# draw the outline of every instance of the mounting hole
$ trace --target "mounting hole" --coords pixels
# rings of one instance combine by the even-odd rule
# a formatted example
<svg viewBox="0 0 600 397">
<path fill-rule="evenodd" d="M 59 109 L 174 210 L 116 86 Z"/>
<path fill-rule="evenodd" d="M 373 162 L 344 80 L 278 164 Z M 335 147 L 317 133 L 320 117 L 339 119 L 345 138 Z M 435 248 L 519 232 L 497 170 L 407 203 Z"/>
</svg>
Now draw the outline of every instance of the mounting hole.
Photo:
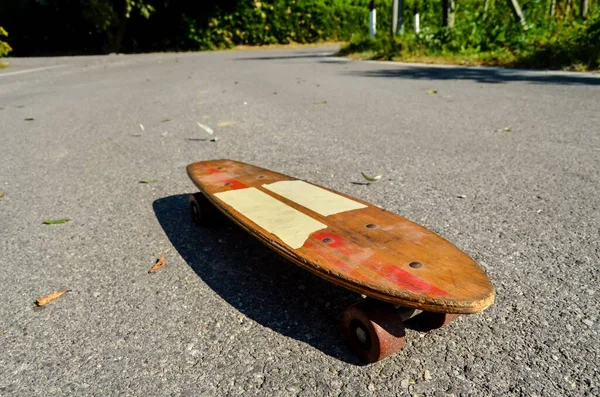
<svg viewBox="0 0 600 397">
<path fill-rule="evenodd" d="M 366 224 L 365 227 L 369 229 L 374 229 L 378 227 L 376 224 L 370 223 L 368 224 Z"/>
<path fill-rule="evenodd" d="M 231 186 L 233 185 L 229 182 L 228 182 L 223 185 L 227 186 Z"/>
<path fill-rule="evenodd" d="M 266 177 L 262 175 L 260 175 L 256 178 L 259 179 L 263 179 Z"/>
<path fill-rule="evenodd" d="M 413 262 L 409 263 L 409 265 L 412 269 L 413 268 L 418 269 L 423 267 L 423 264 L 419 262 Z"/>
<path fill-rule="evenodd" d="M 328 244 L 333 242 L 334 241 L 333 238 L 327 237 L 323 239 L 322 238 L 322 242 Z"/>
</svg>

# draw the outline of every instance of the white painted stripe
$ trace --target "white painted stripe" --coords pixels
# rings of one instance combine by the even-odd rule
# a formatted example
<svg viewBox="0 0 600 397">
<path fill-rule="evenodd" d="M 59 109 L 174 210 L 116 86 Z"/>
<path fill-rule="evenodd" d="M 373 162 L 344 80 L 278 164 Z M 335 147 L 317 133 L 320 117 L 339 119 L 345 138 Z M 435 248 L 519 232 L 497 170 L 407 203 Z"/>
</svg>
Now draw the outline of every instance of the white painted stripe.
<svg viewBox="0 0 600 397">
<path fill-rule="evenodd" d="M 246 188 L 242 189 L 232 190 L 215 194 L 216 197 L 270 233 L 274 234 L 286 244 L 295 249 L 301 248 L 312 232 L 326 228 L 328 226 L 287 205 L 265 193 L 255 188 Z"/>
<path fill-rule="evenodd" d="M 368 207 L 365 205 L 357 202 L 319 187 L 300 180 L 282 181 L 266 185 L 263 185 L 263 187 L 285 198 L 301 205 L 323 216 L 327 216 L 343 212 Z"/>
<path fill-rule="evenodd" d="M 4 77 L 14 75 L 29 73 L 40 71 L 49 70 L 57 68 L 67 66 L 65 65 L 54 65 L 56 66 L 51 66 L 38 68 L 28 69 L 10 72 L 0 72 L 0 77 Z"/>
</svg>

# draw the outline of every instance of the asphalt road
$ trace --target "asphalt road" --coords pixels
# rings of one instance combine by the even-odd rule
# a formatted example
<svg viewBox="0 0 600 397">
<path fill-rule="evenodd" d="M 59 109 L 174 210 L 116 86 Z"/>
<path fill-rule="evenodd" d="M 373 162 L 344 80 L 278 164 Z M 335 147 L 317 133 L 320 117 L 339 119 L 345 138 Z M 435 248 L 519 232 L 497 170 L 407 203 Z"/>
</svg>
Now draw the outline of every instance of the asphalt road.
<svg viewBox="0 0 600 397">
<path fill-rule="evenodd" d="M 600 240 L 600 75 L 407 65 L 352 61 L 330 57 L 331 48 L 93 57 L 13 59 L 11 68 L 0 71 L 0 195 L 0 326 L 0 396 L 100 395 L 428 395 L 520 395 L 575 396 L 600 394 L 599 280 Z M 408 329 L 408 344 L 400 354 L 371 366 L 361 366 L 344 344 L 337 330 L 342 311 L 359 297 L 319 279 L 285 261 L 231 225 L 207 231 L 190 224 L 185 194 L 196 191 L 184 171 L 187 163 L 212 158 L 236 159 L 292 175 L 362 198 L 431 228 L 466 251 L 485 267 L 497 288 L 497 303 L 481 314 L 462 317 L 447 327 L 427 334 Z M 64 288 L 72 291 L 42 308 L 34 308 L 34 299 Z M 385 175 L 379 183 L 362 186 L 360 171 Z M 147 271 L 166 248 L 166 266 L 153 275 Z M 70 218 L 68 223 L 44 226 L 43 219 Z M 197 122 L 213 128 L 215 143 Z"/>
</svg>

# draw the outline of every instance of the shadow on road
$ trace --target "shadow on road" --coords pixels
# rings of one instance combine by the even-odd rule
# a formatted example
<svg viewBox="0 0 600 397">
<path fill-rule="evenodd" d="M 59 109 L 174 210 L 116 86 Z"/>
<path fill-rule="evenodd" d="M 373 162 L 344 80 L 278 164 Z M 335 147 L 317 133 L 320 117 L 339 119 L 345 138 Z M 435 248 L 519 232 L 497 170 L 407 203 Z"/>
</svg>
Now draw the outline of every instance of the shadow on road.
<svg viewBox="0 0 600 397">
<path fill-rule="evenodd" d="M 247 57 L 241 56 L 234 59 L 237 61 L 258 61 L 281 60 L 287 60 L 306 59 L 331 58 L 335 56 L 330 53 L 323 53 L 323 48 L 317 51 L 319 52 L 311 51 L 310 52 L 304 51 L 299 51 L 291 55 L 275 55 L 267 56 Z"/>
<path fill-rule="evenodd" d="M 401 68 L 395 69 L 390 68 L 375 70 L 354 71 L 347 74 L 360 77 L 413 79 L 432 80 L 471 80 L 481 83 L 496 84 L 514 82 L 529 82 L 539 84 L 570 85 L 590 85 L 595 86 L 600 85 L 600 76 L 588 76 L 580 74 L 548 74 L 531 72 L 514 69 L 488 69 L 473 67 L 447 67 L 415 66 L 401 65 Z"/>
<path fill-rule="evenodd" d="M 153 209 L 160 224 L 174 247 L 187 263 L 210 288 L 237 310 L 258 323 L 288 337 L 307 343 L 334 358 L 356 365 L 361 364 L 348 349 L 340 334 L 339 327 L 342 313 L 348 306 L 357 301 L 358 296 L 335 286 L 317 277 L 280 257 L 224 217 L 222 224 L 214 228 L 203 228 L 192 223 L 187 208 L 187 195 L 176 195 L 156 200 L 153 204 Z M 238 325 L 230 324 L 232 328 Z"/>
</svg>

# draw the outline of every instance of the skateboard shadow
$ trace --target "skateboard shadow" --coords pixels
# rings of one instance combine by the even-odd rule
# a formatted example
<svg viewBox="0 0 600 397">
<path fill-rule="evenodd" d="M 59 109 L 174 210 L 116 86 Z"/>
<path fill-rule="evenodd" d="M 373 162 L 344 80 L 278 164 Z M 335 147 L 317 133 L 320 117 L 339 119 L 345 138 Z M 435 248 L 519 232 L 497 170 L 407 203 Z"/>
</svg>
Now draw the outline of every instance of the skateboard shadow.
<svg viewBox="0 0 600 397">
<path fill-rule="evenodd" d="M 342 288 L 335 286 L 282 258 L 223 216 L 223 221 L 213 228 L 205 228 L 192 223 L 188 210 L 187 195 L 176 195 L 155 200 L 153 204 L 155 215 L 173 246 L 187 263 L 208 286 L 238 311 L 260 324 L 286 336 L 308 344 L 334 358 L 352 364 L 361 365 L 360 361 L 350 351 L 340 333 L 341 315 L 347 307 L 358 301 L 358 296 Z"/>
</svg>

